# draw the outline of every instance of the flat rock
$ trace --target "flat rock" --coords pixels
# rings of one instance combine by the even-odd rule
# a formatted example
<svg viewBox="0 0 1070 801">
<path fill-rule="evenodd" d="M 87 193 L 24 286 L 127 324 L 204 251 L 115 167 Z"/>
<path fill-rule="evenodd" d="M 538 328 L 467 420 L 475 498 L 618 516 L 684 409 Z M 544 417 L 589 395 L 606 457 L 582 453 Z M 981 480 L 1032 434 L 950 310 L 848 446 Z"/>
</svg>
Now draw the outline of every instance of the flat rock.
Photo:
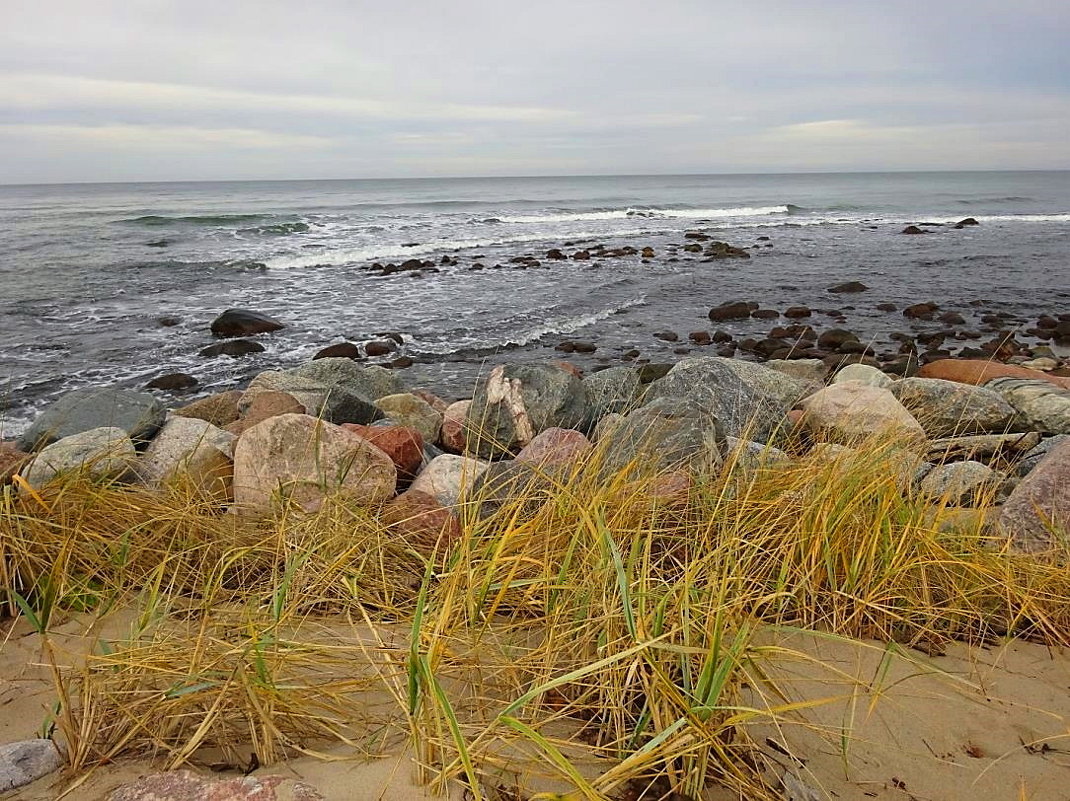
<svg viewBox="0 0 1070 801">
<path fill-rule="evenodd" d="M 310 511 L 316 510 L 326 496 L 337 493 L 358 504 L 372 504 L 384 501 L 393 496 L 397 481 L 397 472 L 392 461 L 385 453 L 358 435 L 325 421 L 301 414 L 285 414 L 270 418 L 245 431 L 236 442 L 234 457 L 234 499 L 237 506 L 253 511 L 268 511 L 283 497 Z"/>
<path fill-rule="evenodd" d="M 1023 433 L 993 434 L 972 435 L 935 439 L 930 442 L 926 457 L 931 461 L 954 461 L 966 459 L 979 460 L 989 458 L 1013 458 L 1031 451 L 1040 443 L 1041 436 L 1037 431 Z"/>
<path fill-rule="evenodd" d="M 1037 445 L 1024 453 L 1022 457 L 1015 465 L 1015 471 L 1017 475 L 1024 476 L 1031 472 L 1050 451 L 1062 443 L 1070 440 L 1070 435 L 1057 435 L 1049 437 L 1043 437 Z"/>
<path fill-rule="evenodd" d="M 174 410 L 172 415 L 204 420 L 219 428 L 223 428 L 239 419 L 238 401 L 243 394 L 241 390 L 234 390 L 215 394 L 200 399 Z"/>
<path fill-rule="evenodd" d="M 399 393 L 392 395 L 384 396 L 376 400 L 375 404 L 386 416 L 400 425 L 415 429 L 419 432 L 424 442 L 433 443 L 438 441 L 444 415 L 437 411 L 425 400 L 411 393 Z"/>
<path fill-rule="evenodd" d="M 60 769 L 64 765 L 64 760 L 54 743 L 46 738 L 7 743 L 0 745 L 0 794 L 24 786 Z"/>
<path fill-rule="evenodd" d="M 34 489 L 38 488 L 62 474 L 77 471 L 84 471 L 86 475 L 96 478 L 121 479 L 128 476 L 136 458 L 134 444 L 123 429 L 115 427 L 100 427 L 68 436 L 42 449 L 22 471 L 21 475 Z"/>
<path fill-rule="evenodd" d="M 1004 432 L 1014 428 L 1018 422 L 1016 409 L 999 393 L 986 388 L 939 379 L 914 377 L 893 382 L 889 388 L 892 393 L 916 418 L 931 437 L 939 437 L 994 432 Z"/>
<path fill-rule="evenodd" d="M 164 422 L 166 410 L 163 404 L 150 393 L 112 387 L 79 389 L 65 394 L 40 414 L 18 440 L 20 450 L 33 451 L 71 435 L 103 427 L 121 428 L 134 441 L 145 441 L 151 438 Z"/>
<path fill-rule="evenodd" d="M 148 775 L 116 789 L 107 797 L 107 801 L 325 801 L 324 797 L 310 785 L 300 781 L 280 776 L 246 776 L 223 779 L 199 775 L 186 770 Z"/>
<path fill-rule="evenodd" d="M 841 384 L 834 384 L 820 390 L 802 401 L 803 416 L 802 426 L 813 433 L 843 444 L 855 444 L 875 434 L 896 435 L 915 448 L 925 442 L 926 435 L 921 425 L 889 390 L 854 382 L 846 382 Z"/>
<path fill-rule="evenodd" d="M 1020 482 L 1003 505 L 997 523 L 1010 538 L 1012 548 L 1019 551 L 1032 552 L 1045 550 L 1060 542 L 1065 542 L 1070 521 L 1070 441 L 1064 440 L 1052 448 Z"/>
<path fill-rule="evenodd" d="M 218 316 L 211 324 L 211 332 L 215 335 L 221 337 L 240 337 L 271 332 L 285 328 L 283 323 L 267 315 L 249 310 L 237 309 L 228 309 Z"/>
<path fill-rule="evenodd" d="M 205 494 L 225 502 L 232 497 L 234 435 L 200 419 L 177 416 L 169 419 L 135 465 L 134 469 L 141 482 L 153 487 L 159 487 L 181 476 Z"/>
<path fill-rule="evenodd" d="M 1041 371 L 1019 366 L 984 360 L 952 359 L 940 359 L 921 366 L 917 377 L 936 378 L 974 385 L 982 385 L 996 378 L 1011 378 L 1046 381 L 1064 389 L 1070 388 L 1070 379 L 1053 376 Z"/>
<path fill-rule="evenodd" d="M 435 498 L 441 506 L 449 508 L 455 507 L 468 492 L 476 480 L 488 468 L 488 463 L 481 460 L 449 454 L 444 454 L 433 459 L 424 468 L 412 483 L 410 491 L 422 492 Z"/>
</svg>

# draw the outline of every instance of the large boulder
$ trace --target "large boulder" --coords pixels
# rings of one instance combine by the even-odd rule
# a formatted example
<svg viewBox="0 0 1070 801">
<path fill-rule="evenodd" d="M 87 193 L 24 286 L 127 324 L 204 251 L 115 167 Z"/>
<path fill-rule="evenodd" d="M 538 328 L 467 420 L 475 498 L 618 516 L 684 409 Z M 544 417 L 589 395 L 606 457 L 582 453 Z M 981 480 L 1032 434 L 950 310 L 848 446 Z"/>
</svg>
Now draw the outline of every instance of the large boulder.
<svg viewBox="0 0 1070 801">
<path fill-rule="evenodd" d="M 554 364 L 511 364 L 495 367 L 486 380 L 478 387 L 468 412 L 466 427 L 466 449 L 480 456 L 492 456 L 510 452 L 527 444 L 537 433 L 550 427 L 576 428 L 582 426 L 587 416 L 586 398 L 582 381 L 572 372 Z"/>
<path fill-rule="evenodd" d="M 545 468 L 567 467 L 588 455 L 594 447 L 583 433 L 573 429 L 549 428 L 539 433 L 515 456 L 515 461 L 534 465 Z"/>
<path fill-rule="evenodd" d="M 218 316 L 211 324 L 211 331 L 215 336 L 224 337 L 240 337 L 271 332 L 285 328 L 283 323 L 273 318 L 258 312 L 240 309 L 228 309 Z"/>
<path fill-rule="evenodd" d="M 985 360 L 955 359 L 942 359 L 925 364 L 919 369 L 918 376 L 925 378 L 936 378 L 970 384 L 982 385 L 996 378 L 1014 378 L 1026 380 L 1041 380 L 1065 389 L 1070 389 L 1070 378 L 1054 376 L 1024 367 Z"/>
<path fill-rule="evenodd" d="M 918 487 L 919 494 L 935 499 L 939 499 L 952 506 L 972 506 L 977 504 L 999 488 L 1007 477 L 978 461 L 964 461 L 937 465 L 931 468 L 920 481 Z"/>
<path fill-rule="evenodd" d="M 724 430 L 714 409 L 684 398 L 660 397 L 637 409 L 600 434 L 600 447 L 604 449 L 600 465 L 607 476 L 625 470 L 630 474 L 658 473 L 681 469 L 701 471 L 711 470 L 721 464 Z"/>
<path fill-rule="evenodd" d="M 356 503 L 372 504 L 387 500 L 395 493 L 397 472 L 393 463 L 385 453 L 360 436 L 328 422 L 300 414 L 284 414 L 267 419 L 243 433 L 236 443 L 234 455 L 234 499 L 237 506 L 252 511 L 266 511 L 283 498 L 311 511 L 317 509 L 325 497 L 337 493 Z"/>
<path fill-rule="evenodd" d="M 463 452 L 466 442 L 466 422 L 472 400 L 460 400 L 450 405 L 444 410 L 439 443 L 445 449 L 458 453 Z"/>
<path fill-rule="evenodd" d="M 1045 550 L 1059 543 L 1065 543 L 1070 525 L 1070 441 L 1063 441 L 1048 452 L 1031 472 L 1022 479 L 1003 505 L 998 518 L 998 524 L 1009 537 L 1013 548 L 1020 551 L 1032 552 Z"/>
<path fill-rule="evenodd" d="M 765 442 L 784 421 L 784 415 L 791 405 L 790 400 L 799 385 L 796 379 L 776 371 L 748 374 L 749 368 L 730 363 L 734 360 L 716 357 L 697 357 L 681 360 L 663 377 L 653 382 L 647 389 L 644 397 L 647 404 L 661 399 L 682 401 L 701 410 L 716 419 L 724 435 Z"/>
<path fill-rule="evenodd" d="M 410 487 L 410 491 L 422 492 L 435 498 L 441 506 L 449 508 L 457 506 L 463 496 L 466 496 L 476 480 L 488 468 L 488 463 L 480 460 L 445 453 L 431 460 L 418 475 Z"/>
<path fill-rule="evenodd" d="M 587 427 L 594 427 L 606 414 L 627 412 L 635 408 L 638 401 L 640 382 L 638 372 L 630 367 L 618 366 L 596 372 L 582 379 L 588 410 Z"/>
<path fill-rule="evenodd" d="M 150 393 L 112 387 L 73 390 L 62 396 L 40 414 L 18 440 L 19 448 L 26 451 L 36 450 L 66 437 L 93 429 L 107 427 L 121 428 L 133 441 L 142 442 L 151 438 L 165 421 L 166 407 Z"/>
<path fill-rule="evenodd" d="M 880 369 L 864 364 L 857 363 L 844 366 L 836 372 L 832 382 L 837 384 L 849 381 L 854 381 L 881 388 L 890 388 L 894 380 Z"/>
<path fill-rule="evenodd" d="M 846 382 L 825 387 L 802 401 L 801 406 L 803 410 L 802 424 L 805 429 L 819 436 L 844 444 L 855 444 L 875 434 L 895 435 L 911 447 L 921 446 L 926 438 L 925 431 L 920 424 L 889 390 L 856 382 Z"/>
<path fill-rule="evenodd" d="M 1001 395 L 1018 413 L 1024 422 L 1030 429 L 1049 434 L 1070 434 L 1070 390 L 1061 389 L 1048 382 L 1037 380 L 1025 380 L 1013 378 L 998 378 L 987 383 L 985 387 Z"/>
<path fill-rule="evenodd" d="M 199 419 L 177 416 L 168 420 L 136 464 L 135 471 L 141 481 L 150 486 L 158 487 L 181 476 L 205 494 L 226 501 L 230 499 L 233 473 L 233 452 L 235 436 Z"/>
<path fill-rule="evenodd" d="M 448 509 L 442 506 L 432 495 L 410 489 L 385 505 L 382 510 L 380 518 L 393 534 L 407 543 L 424 551 L 430 551 L 447 546 L 460 539 L 462 533 L 458 518 Z"/>
<path fill-rule="evenodd" d="M 1049 452 L 1064 442 L 1070 441 L 1070 434 L 1043 438 L 1033 447 L 1025 452 L 1015 466 L 1015 473 L 1019 476 L 1024 476 L 1031 472 Z"/>
<path fill-rule="evenodd" d="M 332 387 L 341 386 L 357 394 L 374 400 L 405 391 L 400 378 L 395 372 L 376 365 L 362 366 L 347 358 L 322 358 L 291 369 L 288 372 L 294 375 L 320 382 Z"/>
<path fill-rule="evenodd" d="M 203 420 L 219 428 L 223 428 L 239 419 L 238 401 L 243 394 L 241 390 L 232 390 L 211 395 L 192 402 L 173 411 L 173 415 Z"/>
<path fill-rule="evenodd" d="M 367 426 L 345 423 L 342 427 L 364 438 L 388 455 L 398 471 L 399 478 L 411 479 L 418 473 L 423 462 L 424 441 L 419 431 L 413 428 L 401 426 Z"/>
<path fill-rule="evenodd" d="M 780 406 L 786 410 L 792 407 L 798 400 L 818 388 L 810 382 L 798 378 L 782 371 L 776 370 L 759 363 L 739 359 L 720 357 L 709 357 L 712 361 L 722 363 L 731 370 L 758 395 L 771 397 Z"/>
<path fill-rule="evenodd" d="M 64 760 L 55 744 L 46 738 L 6 743 L 0 746 L 0 794 L 24 786 L 60 769 L 64 765 Z"/>
<path fill-rule="evenodd" d="M 121 427 L 100 427 L 65 437 L 41 450 L 23 470 L 21 475 L 32 488 L 38 488 L 62 474 L 78 471 L 95 478 L 110 479 L 124 479 L 129 475 L 137 455 L 133 442 Z"/>
<path fill-rule="evenodd" d="M 107 797 L 107 801 L 324 801 L 324 796 L 308 784 L 291 778 L 280 776 L 246 776 L 226 778 L 199 775 L 187 769 L 143 776 L 112 791 Z"/>
<path fill-rule="evenodd" d="M 914 416 L 922 425 L 930 437 L 937 437 L 1007 431 L 1015 427 L 1017 422 L 1017 411 L 998 393 L 986 388 L 939 379 L 923 378 L 905 378 L 891 383 L 890 391 Z"/>
<path fill-rule="evenodd" d="M 411 393 L 399 393 L 382 397 L 375 401 L 376 406 L 382 411 L 384 415 L 400 425 L 412 428 L 419 432 L 424 442 L 433 443 L 438 441 L 444 415 L 437 411 L 425 400 Z"/>
<path fill-rule="evenodd" d="M 366 424 L 380 418 L 382 414 L 374 402 L 374 382 L 361 375 L 362 368 L 351 360 L 331 358 L 311 362 L 298 368 L 276 371 L 265 371 L 254 378 L 238 403 L 239 410 L 243 417 L 247 416 L 260 395 L 270 392 L 288 395 L 298 402 L 305 413 L 335 423 L 353 423 Z"/>
</svg>

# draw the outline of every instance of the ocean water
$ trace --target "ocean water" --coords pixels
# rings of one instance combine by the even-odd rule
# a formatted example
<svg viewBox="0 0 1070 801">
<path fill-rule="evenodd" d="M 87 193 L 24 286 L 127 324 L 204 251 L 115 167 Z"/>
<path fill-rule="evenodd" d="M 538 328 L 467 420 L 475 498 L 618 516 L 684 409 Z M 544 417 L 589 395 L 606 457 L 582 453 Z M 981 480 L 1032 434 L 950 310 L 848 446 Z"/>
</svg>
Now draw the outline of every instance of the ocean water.
<svg viewBox="0 0 1070 801">
<path fill-rule="evenodd" d="M 710 306 L 741 298 L 775 310 L 803 303 L 819 310 L 811 325 L 848 327 L 880 349 L 894 352 L 893 332 L 913 330 L 899 313 L 876 310 L 878 302 L 906 304 L 932 300 L 974 322 L 982 313 L 1007 312 L 1010 326 L 1028 327 L 1039 313 L 1070 313 L 1070 172 L 959 173 L 644 176 L 0 186 L 0 423 L 4 437 L 17 433 L 41 406 L 69 388 L 117 383 L 134 388 L 163 373 L 181 371 L 198 377 L 201 393 L 232 387 L 262 370 L 300 363 L 329 343 L 375 339 L 380 332 L 398 332 L 406 341 L 399 352 L 415 360 L 405 379 L 453 397 L 463 395 L 484 365 L 508 359 L 548 358 L 562 339 L 592 340 L 599 350 L 574 359 L 588 369 L 617 362 L 633 348 L 654 362 L 679 359 L 689 331 L 720 328 L 736 336 L 761 334 L 777 321 L 753 320 L 714 325 L 706 317 Z M 264 311 L 288 324 L 285 330 L 257 338 L 267 350 L 244 358 L 197 356 L 213 340 L 208 324 L 229 306 Z M 750 260 L 710 260 L 682 249 L 689 230 L 751 250 Z M 655 255 L 555 261 L 544 257 L 550 247 L 572 252 L 598 244 L 654 248 Z M 367 268 L 416 258 L 436 262 L 435 270 L 381 275 Z M 859 279 L 871 288 L 858 296 L 829 295 L 829 285 Z M 900 234 L 908 223 L 936 223 L 924 237 Z M 661 330 L 675 330 L 683 341 L 671 344 L 653 336 Z M 958 231 L 949 225 L 968 215 L 982 224 Z M 161 326 L 163 317 L 178 317 L 178 325 Z M 532 256 L 538 265 L 510 261 Z"/>
</svg>

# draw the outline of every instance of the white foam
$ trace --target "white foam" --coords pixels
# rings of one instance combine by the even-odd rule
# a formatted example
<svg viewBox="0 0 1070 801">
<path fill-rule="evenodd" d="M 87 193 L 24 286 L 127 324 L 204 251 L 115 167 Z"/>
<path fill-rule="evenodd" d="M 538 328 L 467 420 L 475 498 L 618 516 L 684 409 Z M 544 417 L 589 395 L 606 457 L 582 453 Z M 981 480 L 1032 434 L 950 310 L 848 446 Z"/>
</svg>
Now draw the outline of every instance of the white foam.
<svg viewBox="0 0 1070 801">
<path fill-rule="evenodd" d="M 649 218 L 712 219 L 717 218 L 746 217 L 788 213 L 788 206 L 691 209 L 632 208 L 590 212 L 518 216 L 502 216 L 498 218 L 502 223 L 532 224 L 560 222 L 594 221 L 632 218 L 636 217 Z"/>
</svg>

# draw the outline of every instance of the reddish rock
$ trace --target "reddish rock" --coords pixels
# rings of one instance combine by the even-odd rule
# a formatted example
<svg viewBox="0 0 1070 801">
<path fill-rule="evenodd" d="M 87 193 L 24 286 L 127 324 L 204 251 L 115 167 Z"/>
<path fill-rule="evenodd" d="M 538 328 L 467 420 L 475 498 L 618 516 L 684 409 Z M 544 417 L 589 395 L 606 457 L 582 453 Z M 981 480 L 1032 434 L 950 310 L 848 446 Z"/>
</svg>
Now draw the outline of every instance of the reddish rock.
<svg viewBox="0 0 1070 801">
<path fill-rule="evenodd" d="M 382 509 L 380 519 L 397 535 L 408 543 L 429 550 L 447 545 L 460 539 L 461 529 L 458 519 L 450 510 L 440 505 L 434 496 L 421 491 L 409 490 L 386 504 Z"/>
<path fill-rule="evenodd" d="M 422 389 L 416 389 L 411 391 L 412 394 L 428 403 L 433 409 L 443 415 L 450 404 L 430 391 Z"/>
<path fill-rule="evenodd" d="M 443 420 L 440 435 L 439 444 L 446 449 L 458 453 L 463 452 L 466 443 L 465 430 L 465 423 L 472 400 L 461 400 L 450 405 L 443 413 Z"/>
<path fill-rule="evenodd" d="M 365 354 L 369 357 L 385 356 L 396 350 L 397 346 L 392 340 L 374 340 L 365 344 Z"/>
<path fill-rule="evenodd" d="M 239 419 L 238 401 L 243 393 L 239 389 L 212 395 L 193 402 L 173 411 L 175 415 L 203 420 L 219 428 L 223 428 Z"/>
<path fill-rule="evenodd" d="M 191 771 L 181 770 L 148 775 L 116 789 L 107 797 L 109 801 L 324 801 L 324 797 L 311 786 L 303 782 L 280 776 L 247 776 L 222 779 L 199 775 Z"/>
<path fill-rule="evenodd" d="M 558 360 L 551 362 L 554 365 L 578 378 L 582 379 L 583 373 L 581 369 L 572 363 L 562 360 Z"/>
<path fill-rule="evenodd" d="M 697 345 L 707 345 L 711 344 L 712 340 L 710 333 L 704 330 L 690 332 L 688 336 L 691 341 Z"/>
<path fill-rule="evenodd" d="M 1064 389 L 1070 389 L 1070 379 L 1058 377 L 1045 372 L 1019 366 L 999 363 L 983 360 L 941 359 L 922 366 L 918 373 L 919 377 L 928 378 L 937 378 L 967 384 L 982 385 L 993 379 L 1000 378 L 1009 378 L 1042 380 Z"/>
<path fill-rule="evenodd" d="M 384 452 L 394 464 L 400 477 L 411 479 L 419 472 L 423 457 L 423 440 L 419 432 L 414 428 L 399 426 L 373 426 L 345 423 L 340 427 L 357 434 Z"/>
<path fill-rule="evenodd" d="M 0 442 L 0 487 L 10 482 L 12 476 L 19 472 L 19 471 L 30 455 L 20 450 L 12 443 Z"/>
<path fill-rule="evenodd" d="M 293 396 L 287 393 L 269 390 L 256 393 L 241 418 L 225 426 L 224 430 L 237 435 L 270 418 L 285 414 L 305 414 L 305 406 Z"/>
<path fill-rule="evenodd" d="M 524 462 L 546 468 L 572 464 L 590 452 L 593 446 L 586 436 L 577 430 L 558 428 L 549 428 L 536 435 L 529 444 L 520 451 L 514 459 L 519 462 Z"/>
</svg>

